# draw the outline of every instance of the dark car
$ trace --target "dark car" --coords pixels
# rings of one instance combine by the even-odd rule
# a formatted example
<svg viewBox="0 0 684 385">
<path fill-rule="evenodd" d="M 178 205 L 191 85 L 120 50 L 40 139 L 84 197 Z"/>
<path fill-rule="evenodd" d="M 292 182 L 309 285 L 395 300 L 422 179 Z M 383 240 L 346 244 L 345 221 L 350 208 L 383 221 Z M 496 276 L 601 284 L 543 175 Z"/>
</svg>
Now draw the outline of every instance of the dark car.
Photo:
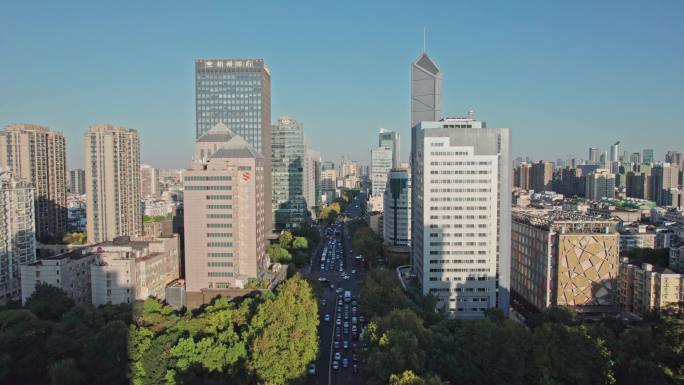
<svg viewBox="0 0 684 385">
<path fill-rule="evenodd" d="M 333 370 L 337 370 L 339 369 L 339 365 L 338 361 L 333 361 L 332 364 L 332 368 Z"/>
<path fill-rule="evenodd" d="M 349 362 L 348 357 L 347 359 L 346 357 L 342 359 L 342 365 L 344 368 L 348 368 L 349 366 Z"/>
<path fill-rule="evenodd" d="M 358 366 L 359 365 L 355 364 L 353 366 L 353 373 L 356 374 L 358 373 Z"/>
</svg>

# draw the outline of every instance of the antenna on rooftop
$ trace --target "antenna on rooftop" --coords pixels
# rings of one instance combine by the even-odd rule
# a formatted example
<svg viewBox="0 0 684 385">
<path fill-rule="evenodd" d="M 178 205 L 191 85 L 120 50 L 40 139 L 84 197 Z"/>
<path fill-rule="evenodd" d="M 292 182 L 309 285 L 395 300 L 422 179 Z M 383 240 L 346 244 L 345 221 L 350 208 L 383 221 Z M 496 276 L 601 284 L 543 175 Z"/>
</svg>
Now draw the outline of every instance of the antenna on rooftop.
<svg viewBox="0 0 684 385">
<path fill-rule="evenodd" d="M 426 51 L 426 28 L 424 25 L 423 42 L 423 53 L 427 52 Z"/>
</svg>

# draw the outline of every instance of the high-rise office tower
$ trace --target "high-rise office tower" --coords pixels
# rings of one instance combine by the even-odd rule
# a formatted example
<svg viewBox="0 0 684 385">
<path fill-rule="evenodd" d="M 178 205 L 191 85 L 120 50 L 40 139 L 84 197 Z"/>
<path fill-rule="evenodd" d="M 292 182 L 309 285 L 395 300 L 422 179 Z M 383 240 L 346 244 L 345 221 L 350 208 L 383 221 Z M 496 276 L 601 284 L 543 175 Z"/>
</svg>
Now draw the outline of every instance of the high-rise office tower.
<svg viewBox="0 0 684 385">
<path fill-rule="evenodd" d="M 87 237 L 89 242 L 98 243 L 111 240 L 118 236 L 139 236 L 142 232 L 142 216 L 140 200 L 140 144 L 138 134 L 136 130 L 104 124 L 91 126 L 84 138 L 87 206 Z"/>
<path fill-rule="evenodd" d="M 608 159 L 612 162 L 619 162 L 620 151 L 619 146 L 621 141 L 617 141 L 617 142 L 611 145 L 610 148 L 610 159 Z"/>
<path fill-rule="evenodd" d="M 20 273 L 20 264 L 30 263 L 36 260 L 35 221 L 35 213 L 34 209 L 35 199 L 34 188 L 28 180 L 17 178 L 7 171 L 0 171 L 0 305 L 5 305 L 7 301 L 20 299 L 21 294 Z"/>
<path fill-rule="evenodd" d="M 380 128 L 379 137 L 378 147 L 391 149 L 392 153 L 392 167 L 394 168 L 399 167 L 400 159 L 400 136 L 397 132 L 383 128 Z"/>
<path fill-rule="evenodd" d="M 540 161 L 536 163 L 533 163 L 531 169 L 531 187 L 535 192 L 552 191 L 553 167 L 553 163 L 550 161 Z"/>
<path fill-rule="evenodd" d="M 604 198 L 615 198 L 615 174 L 611 173 L 605 169 L 597 169 L 592 173 L 588 174 L 586 178 L 585 197 L 590 200 L 598 201 Z"/>
<path fill-rule="evenodd" d="M 271 131 L 272 158 L 272 207 L 275 229 L 279 230 L 301 226 L 305 221 L 307 209 L 304 194 L 304 181 L 305 153 L 303 124 L 292 118 L 286 117 L 280 117 L 277 122 L 273 124 Z"/>
<path fill-rule="evenodd" d="M 637 152 L 633 152 L 630 156 L 630 163 L 637 164 L 641 164 L 641 153 Z"/>
<path fill-rule="evenodd" d="M 411 128 L 422 121 L 439 121 L 442 117 L 442 73 L 432 59 L 424 51 L 412 65 L 411 76 L 412 81 L 411 92 Z"/>
<path fill-rule="evenodd" d="M 438 299 L 438 306 L 458 317 L 475 318 L 483 317 L 485 309 L 497 307 L 507 315 L 509 308 L 510 272 L 511 180 L 510 130 L 506 128 L 485 128 L 485 123 L 466 118 L 456 118 L 433 122 L 422 121 L 412 128 L 412 221 L 412 265 L 424 294 L 433 293 Z"/>
<path fill-rule="evenodd" d="M 650 199 L 650 172 L 648 173 L 631 171 L 626 174 L 626 196 L 631 198 L 646 199 Z"/>
<path fill-rule="evenodd" d="M 522 162 L 516 170 L 514 177 L 515 186 L 523 190 L 528 190 L 532 189 L 531 176 L 532 165 L 526 162 Z"/>
<path fill-rule="evenodd" d="M 85 194 L 85 169 L 74 169 L 69 171 L 69 192 L 73 194 L 80 195 Z"/>
<path fill-rule="evenodd" d="M 9 169 L 16 177 L 25 179 L 32 183 L 35 189 L 35 204 L 36 236 L 39 240 L 54 237 L 61 237 L 66 231 L 67 216 L 66 199 L 67 190 L 66 177 L 66 148 L 64 136 L 61 132 L 50 131 L 47 127 L 29 124 L 14 124 L 6 127 L 4 132 L 0 133 L 0 166 Z"/>
<path fill-rule="evenodd" d="M 250 146 L 264 157 L 264 190 L 267 202 L 271 202 L 271 77 L 269 69 L 263 59 L 198 59 L 195 64 L 196 90 L 196 139 L 208 131 L 216 124 L 222 122 L 238 135 L 248 142 Z M 272 223 L 272 210 L 266 210 L 266 224 L 270 227 Z"/>
<path fill-rule="evenodd" d="M 308 144 L 305 137 L 305 151 L 304 174 L 304 196 L 307 208 L 310 212 L 312 218 L 315 214 L 315 207 L 320 206 L 321 186 L 320 187 L 321 177 L 321 156 L 319 151 L 309 148 Z"/>
<path fill-rule="evenodd" d="M 678 151 L 668 151 L 666 154 L 665 158 L 665 162 L 675 165 L 681 168 L 682 166 L 682 153 Z"/>
<path fill-rule="evenodd" d="M 264 158 L 242 138 L 233 132 L 225 125 L 219 123 L 200 137 L 195 144 L 195 157 L 190 169 L 183 172 L 184 200 L 185 268 L 186 286 L 189 302 L 203 290 L 244 286 L 250 278 L 256 278 L 259 271 L 264 271 L 269 266 L 266 251 L 266 224 L 265 213 L 270 210 L 270 201 L 265 200 L 264 182 Z"/>
<path fill-rule="evenodd" d="M 599 162 L 599 149 L 597 148 L 592 148 L 589 148 L 589 157 L 588 159 L 590 164 L 598 164 Z"/>
<path fill-rule="evenodd" d="M 650 164 L 654 162 L 654 150 L 652 149 L 645 149 L 642 151 L 643 155 L 643 163 L 648 164 Z"/>
<path fill-rule="evenodd" d="M 376 197 L 383 197 L 384 195 L 388 174 L 392 168 L 393 161 L 392 150 L 386 147 L 371 148 L 371 163 L 370 168 L 371 190 L 371 196 Z"/>
<path fill-rule="evenodd" d="M 411 247 L 411 184 L 410 171 L 402 168 L 394 168 L 389 172 L 387 180 L 387 187 L 384 193 L 383 236 L 384 240 L 394 246 L 400 246 Z"/>
<path fill-rule="evenodd" d="M 651 169 L 650 198 L 658 205 L 666 205 L 667 203 L 666 192 L 673 188 L 677 188 L 679 181 L 679 176 L 680 170 L 678 166 L 667 163 L 662 164 L 658 164 Z"/>
<path fill-rule="evenodd" d="M 160 194 L 160 187 L 159 170 L 152 166 L 146 164 L 142 164 L 140 169 L 141 187 L 141 197 L 158 197 Z"/>
</svg>

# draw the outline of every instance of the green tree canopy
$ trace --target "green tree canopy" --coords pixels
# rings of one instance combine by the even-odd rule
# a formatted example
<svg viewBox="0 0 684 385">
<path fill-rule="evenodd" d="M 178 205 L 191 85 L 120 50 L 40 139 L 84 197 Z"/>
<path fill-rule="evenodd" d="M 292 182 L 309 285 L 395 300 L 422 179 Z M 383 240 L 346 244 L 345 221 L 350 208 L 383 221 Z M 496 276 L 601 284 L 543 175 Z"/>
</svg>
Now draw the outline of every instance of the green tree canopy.
<svg viewBox="0 0 684 385">
<path fill-rule="evenodd" d="M 292 262 L 292 256 L 288 250 L 284 248 L 280 245 L 270 245 L 267 251 L 272 262 L 287 263 Z"/>
<path fill-rule="evenodd" d="M 249 349 L 251 356 L 248 367 L 263 383 L 276 385 L 289 383 L 298 378 L 305 376 L 306 366 L 316 358 L 318 351 L 318 339 L 317 335 L 318 317 L 318 307 L 308 282 L 297 275 L 278 286 L 277 297 L 265 301 L 259 308 L 251 322 L 249 331 L 250 339 Z"/>
<path fill-rule="evenodd" d="M 61 289 L 46 283 L 37 284 L 34 292 L 27 300 L 25 305 L 30 311 L 41 319 L 46 320 L 57 321 L 61 319 L 62 315 L 71 309 L 75 304 L 73 300 Z"/>
</svg>

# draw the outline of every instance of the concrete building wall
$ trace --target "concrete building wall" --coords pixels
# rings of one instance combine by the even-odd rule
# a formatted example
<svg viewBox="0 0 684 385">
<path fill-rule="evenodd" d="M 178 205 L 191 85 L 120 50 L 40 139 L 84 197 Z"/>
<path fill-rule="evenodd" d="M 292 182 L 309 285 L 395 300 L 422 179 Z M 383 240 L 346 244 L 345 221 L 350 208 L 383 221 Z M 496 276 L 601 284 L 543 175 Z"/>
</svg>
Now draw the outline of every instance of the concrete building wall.
<svg viewBox="0 0 684 385">
<path fill-rule="evenodd" d="M 684 297 L 684 275 L 676 273 L 668 269 L 653 266 L 649 264 L 644 264 L 640 267 L 628 263 L 626 258 L 620 263 L 619 278 L 620 305 L 622 309 L 640 315 L 646 315 L 652 312 L 660 314 L 665 313 L 681 314 L 684 310 L 682 305 Z"/>
<path fill-rule="evenodd" d="M 95 255 L 89 252 L 85 247 L 81 249 L 52 257 L 40 259 L 32 263 L 21 265 L 21 299 L 23 304 L 33 294 L 38 283 L 45 283 L 63 290 L 77 304 L 87 304 L 92 302 L 91 285 L 91 265 L 95 259 Z"/>
<path fill-rule="evenodd" d="M 393 169 L 388 176 L 387 187 L 384 194 L 384 199 L 383 236 L 384 240 L 395 246 L 411 246 L 411 186 L 410 171 L 405 169 Z"/>
</svg>

